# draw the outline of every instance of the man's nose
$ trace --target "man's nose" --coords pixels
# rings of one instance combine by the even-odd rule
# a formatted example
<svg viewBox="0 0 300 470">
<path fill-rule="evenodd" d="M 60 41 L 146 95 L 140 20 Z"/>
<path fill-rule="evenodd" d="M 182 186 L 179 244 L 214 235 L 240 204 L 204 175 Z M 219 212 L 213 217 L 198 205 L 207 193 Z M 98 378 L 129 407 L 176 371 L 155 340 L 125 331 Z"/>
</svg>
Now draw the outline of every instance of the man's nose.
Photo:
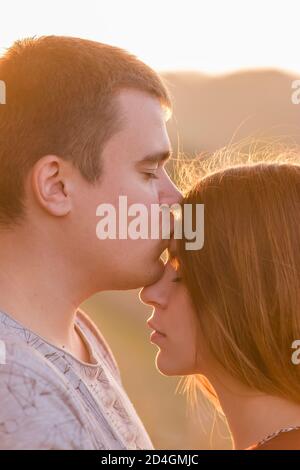
<svg viewBox="0 0 300 470">
<path fill-rule="evenodd" d="M 181 193 L 174 183 L 172 181 L 167 174 L 166 175 L 163 182 L 160 193 L 160 203 L 165 204 L 171 205 L 173 204 L 180 203 L 181 202 L 183 197 Z"/>
<path fill-rule="evenodd" d="M 169 211 L 174 205 L 173 209 L 175 209 L 177 205 L 181 203 L 183 197 L 179 190 L 169 177 L 166 173 L 166 177 L 162 186 L 160 194 L 160 205 L 162 206 L 166 205 Z M 170 222 L 170 232 L 168 232 L 169 236 L 173 236 L 175 229 L 175 223 L 174 214 L 172 210 L 171 210 L 169 222 Z"/>
</svg>

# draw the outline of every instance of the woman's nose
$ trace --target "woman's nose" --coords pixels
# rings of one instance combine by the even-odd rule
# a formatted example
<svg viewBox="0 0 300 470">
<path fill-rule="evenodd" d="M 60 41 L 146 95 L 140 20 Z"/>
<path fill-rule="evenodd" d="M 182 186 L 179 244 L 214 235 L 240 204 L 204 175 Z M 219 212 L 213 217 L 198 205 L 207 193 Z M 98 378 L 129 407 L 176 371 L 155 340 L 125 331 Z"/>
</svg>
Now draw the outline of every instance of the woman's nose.
<svg viewBox="0 0 300 470">
<path fill-rule="evenodd" d="M 159 288 L 157 284 L 153 284 L 153 285 L 142 288 L 139 294 L 139 297 L 143 304 L 149 305 L 153 307 L 162 306 L 163 304 L 163 299 Z"/>
</svg>

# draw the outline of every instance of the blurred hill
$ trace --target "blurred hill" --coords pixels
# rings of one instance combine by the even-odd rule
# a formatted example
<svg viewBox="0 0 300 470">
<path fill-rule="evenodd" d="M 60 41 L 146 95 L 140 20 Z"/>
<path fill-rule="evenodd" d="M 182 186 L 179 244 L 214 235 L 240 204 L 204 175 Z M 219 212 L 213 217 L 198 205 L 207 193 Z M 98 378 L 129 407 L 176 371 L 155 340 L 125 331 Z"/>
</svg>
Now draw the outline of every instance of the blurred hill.
<svg viewBox="0 0 300 470">
<path fill-rule="evenodd" d="M 291 98 L 293 92 L 292 81 L 300 77 L 278 70 L 248 70 L 225 75 L 210 76 L 195 72 L 171 72 L 162 74 L 173 97 L 174 113 L 169 123 L 168 128 L 173 146 L 177 151 L 179 140 L 179 149 L 190 155 L 205 152 L 211 152 L 232 142 L 237 142 L 249 136 L 260 136 L 289 138 L 300 144 L 300 105 L 293 104 Z"/>
<path fill-rule="evenodd" d="M 289 138 L 300 145 L 300 107 L 291 103 L 292 81 L 298 78 L 282 71 L 270 70 L 257 71 L 244 71 L 222 76 L 209 76 L 194 72 L 172 72 L 163 74 L 173 96 L 174 102 L 174 114 L 168 125 L 173 148 L 192 156 L 204 152 L 212 152 L 230 142 L 237 142 L 248 136 Z M 146 319 L 150 316 L 151 310 L 139 302 L 137 290 L 130 292 L 111 292 L 98 294 L 87 301 L 82 306 L 98 324 L 112 348 L 120 367 L 124 384 L 150 435 L 156 448 L 167 449 L 223 449 L 230 448 L 230 442 L 226 433 L 226 427 L 219 421 L 215 422 L 214 413 L 203 403 L 198 417 L 191 417 L 188 413 L 186 398 L 175 393 L 178 378 L 165 378 L 155 370 L 156 347 L 150 344 Z"/>
</svg>

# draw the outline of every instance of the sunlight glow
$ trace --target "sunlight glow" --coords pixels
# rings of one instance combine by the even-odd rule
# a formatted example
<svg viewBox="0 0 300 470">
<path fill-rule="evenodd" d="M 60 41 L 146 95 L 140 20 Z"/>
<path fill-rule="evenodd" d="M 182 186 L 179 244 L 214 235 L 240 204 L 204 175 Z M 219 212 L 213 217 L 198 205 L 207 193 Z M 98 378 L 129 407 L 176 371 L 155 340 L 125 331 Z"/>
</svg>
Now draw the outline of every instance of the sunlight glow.
<svg viewBox="0 0 300 470">
<path fill-rule="evenodd" d="M 209 73 L 222 72 L 243 68 L 264 67 L 277 67 L 300 72 L 300 64 L 296 46 L 300 43 L 300 34 L 298 10 L 300 5 L 297 0 L 279 0 L 275 2 L 271 0 L 239 0 L 188 0 L 184 1 L 172 0 L 85 0 L 47 0 L 40 2 L 33 0 L 11 0 L 1 4 L 0 11 L 1 24 L 0 51 L 9 46 L 14 40 L 28 36 L 51 34 L 83 37 L 123 47 L 134 53 L 157 70 L 178 69 L 194 69 Z"/>
</svg>

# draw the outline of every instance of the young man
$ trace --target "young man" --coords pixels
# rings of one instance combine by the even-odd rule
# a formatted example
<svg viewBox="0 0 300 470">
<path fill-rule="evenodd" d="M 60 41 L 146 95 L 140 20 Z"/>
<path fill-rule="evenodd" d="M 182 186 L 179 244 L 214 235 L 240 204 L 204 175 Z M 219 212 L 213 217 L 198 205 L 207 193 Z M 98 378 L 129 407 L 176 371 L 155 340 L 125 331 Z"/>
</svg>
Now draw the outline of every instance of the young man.
<svg viewBox="0 0 300 470">
<path fill-rule="evenodd" d="M 152 283 L 161 276 L 163 269 L 160 256 L 169 241 L 160 239 L 100 239 L 96 236 L 97 208 L 102 202 L 118 207 L 119 195 L 127 196 L 127 204 L 142 203 L 148 208 L 153 204 L 174 204 L 181 196 L 166 174 L 164 165 L 171 151 L 165 124 L 166 111 L 170 109 L 170 101 L 167 91 L 156 73 L 133 56 L 120 49 L 82 39 L 50 36 L 16 42 L 0 60 L 0 78 L 6 84 L 6 104 L 0 106 L 0 338 L 1 342 L 0 387 L 0 449 L 152 449 L 152 444 L 122 386 L 118 369 L 110 349 L 93 323 L 78 307 L 88 297 L 99 291 L 136 288 Z"/>
</svg>

